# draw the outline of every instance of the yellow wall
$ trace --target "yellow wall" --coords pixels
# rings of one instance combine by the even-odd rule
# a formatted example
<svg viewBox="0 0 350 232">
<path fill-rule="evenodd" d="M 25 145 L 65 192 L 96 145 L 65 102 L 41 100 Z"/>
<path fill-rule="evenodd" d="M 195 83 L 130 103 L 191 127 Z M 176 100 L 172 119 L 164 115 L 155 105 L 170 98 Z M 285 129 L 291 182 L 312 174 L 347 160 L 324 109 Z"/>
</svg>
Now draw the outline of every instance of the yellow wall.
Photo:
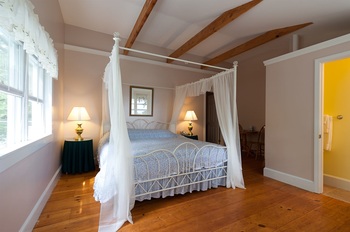
<svg viewBox="0 0 350 232">
<path fill-rule="evenodd" d="M 324 114 L 333 116 L 333 138 L 331 151 L 324 151 L 324 174 L 326 174 L 345 179 L 350 180 L 350 58 L 339 60 L 326 63 L 324 67 Z M 342 115 L 343 119 L 341 120 L 337 119 L 337 115 Z"/>
</svg>

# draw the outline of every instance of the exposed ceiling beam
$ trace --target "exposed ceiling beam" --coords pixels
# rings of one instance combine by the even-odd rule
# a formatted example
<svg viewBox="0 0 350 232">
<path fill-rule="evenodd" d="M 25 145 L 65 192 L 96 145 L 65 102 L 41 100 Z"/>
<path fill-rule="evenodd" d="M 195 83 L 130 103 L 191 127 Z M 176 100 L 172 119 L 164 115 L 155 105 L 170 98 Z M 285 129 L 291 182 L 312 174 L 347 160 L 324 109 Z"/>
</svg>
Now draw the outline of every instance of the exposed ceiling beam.
<svg viewBox="0 0 350 232">
<path fill-rule="evenodd" d="M 209 65 L 213 65 L 219 63 L 249 50 L 266 43 L 273 40 L 290 33 L 312 24 L 312 22 L 311 22 L 306 23 L 277 29 L 271 30 L 253 39 L 249 40 L 249 41 L 234 48 L 203 63 Z M 205 68 L 203 65 L 201 68 Z"/>
<path fill-rule="evenodd" d="M 146 0 L 146 1 L 141 12 L 140 13 L 137 20 L 129 37 L 125 46 L 126 47 L 130 49 L 134 42 L 135 42 L 136 38 L 141 30 L 147 19 L 154 7 L 157 1 L 158 0 Z M 124 55 L 127 55 L 129 51 L 125 50 L 124 50 Z"/>
<path fill-rule="evenodd" d="M 179 48 L 170 55 L 168 56 L 176 58 L 182 55 L 195 46 L 207 38 L 211 35 L 219 30 L 223 27 L 237 18 L 241 15 L 249 10 L 262 1 L 263 0 L 254 0 L 252 1 L 247 3 L 240 6 L 227 11 L 222 14 L 217 18 L 198 33 L 185 43 Z M 167 58 L 167 63 L 170 63 L 174 60 L 168 59 Z"/>
</svg>

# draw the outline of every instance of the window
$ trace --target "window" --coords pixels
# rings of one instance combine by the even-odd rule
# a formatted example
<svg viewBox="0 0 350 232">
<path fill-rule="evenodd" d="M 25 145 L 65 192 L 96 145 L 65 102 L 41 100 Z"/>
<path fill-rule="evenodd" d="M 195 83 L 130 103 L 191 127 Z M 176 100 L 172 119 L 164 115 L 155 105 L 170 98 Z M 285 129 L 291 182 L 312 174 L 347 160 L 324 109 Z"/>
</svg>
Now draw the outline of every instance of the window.
<svg viewBox="0 0 350 232">
<path fill-rule="evenodd" d="M 17 42 L 5 31 L 0 28 L 0 156 L 6 153 L 7 148 L 19 147 L 23 144 L 33 141 L 51 133 L 52 132 L 51 111 L 52 80 L 41 66 L 37 58 L 33 55 L 29 55 L 23 48 L 22 43 Z"/>
</svg>

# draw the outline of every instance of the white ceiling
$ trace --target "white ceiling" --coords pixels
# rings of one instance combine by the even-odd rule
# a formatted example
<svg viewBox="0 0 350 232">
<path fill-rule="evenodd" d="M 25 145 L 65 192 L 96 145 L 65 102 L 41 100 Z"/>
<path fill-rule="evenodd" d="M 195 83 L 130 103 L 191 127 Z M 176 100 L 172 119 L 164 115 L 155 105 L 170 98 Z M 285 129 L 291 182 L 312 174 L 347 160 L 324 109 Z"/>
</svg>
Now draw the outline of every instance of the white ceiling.
<svg viewBox="0 0 350 232">
<path fill-rule="evenodd" d="M 263 33 L 270 30 L 310 22 L 314 23 L 296 32 L 302 37 L 324 33 L 329 33 L 333 30 L 341 31 L 345 34 L 350 32 L 350 0 L 264 0 L 241 16 L 187 52 L 202 57 L 211 58 Z M 140 42 L 171 50 L 175 50 L 224 12 L 250 1 L 248 0 L 158 0 L 153 10 L 135 41 Z M 127 40 L 146 0 L 59 0 L 63 17 L 66 24 L 72 25 L 112 35 L 115 32 L 119 32 L 121 37 Z"/>
</svg>

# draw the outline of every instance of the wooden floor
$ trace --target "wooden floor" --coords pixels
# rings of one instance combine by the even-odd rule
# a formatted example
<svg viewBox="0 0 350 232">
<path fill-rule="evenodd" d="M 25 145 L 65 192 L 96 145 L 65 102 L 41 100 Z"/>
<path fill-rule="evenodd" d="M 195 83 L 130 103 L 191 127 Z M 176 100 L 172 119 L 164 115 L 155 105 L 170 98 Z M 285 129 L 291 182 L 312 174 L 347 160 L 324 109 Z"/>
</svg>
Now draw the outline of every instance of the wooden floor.
<svg viewBox="0 0 350 232">
<path fill-rule="evenodd" d="M 204 192 L 198 192 L 161 199 L 156 199 L 149 201 L 137 202 L 132 212 L 134 224 L 125 223 L 120 231 L 248 231 L 305 231 L 310 232 L 315 231 L 319 232 L 328 231 L 350 231 L 350 204 L 321 194 L 311 193 L 262 176 L 263 163 L 250 158 L 245 158 L 243 162 L 243 170 L 246 189 L 229 189 L 222 187 Z M 97 231 L 99 219 L 99 203 L 94 201 L 92 188 L 94 181 L 95 172 L 78 175 L 62 175 L 38 221 L 34 231 Z"/>
</svg>

